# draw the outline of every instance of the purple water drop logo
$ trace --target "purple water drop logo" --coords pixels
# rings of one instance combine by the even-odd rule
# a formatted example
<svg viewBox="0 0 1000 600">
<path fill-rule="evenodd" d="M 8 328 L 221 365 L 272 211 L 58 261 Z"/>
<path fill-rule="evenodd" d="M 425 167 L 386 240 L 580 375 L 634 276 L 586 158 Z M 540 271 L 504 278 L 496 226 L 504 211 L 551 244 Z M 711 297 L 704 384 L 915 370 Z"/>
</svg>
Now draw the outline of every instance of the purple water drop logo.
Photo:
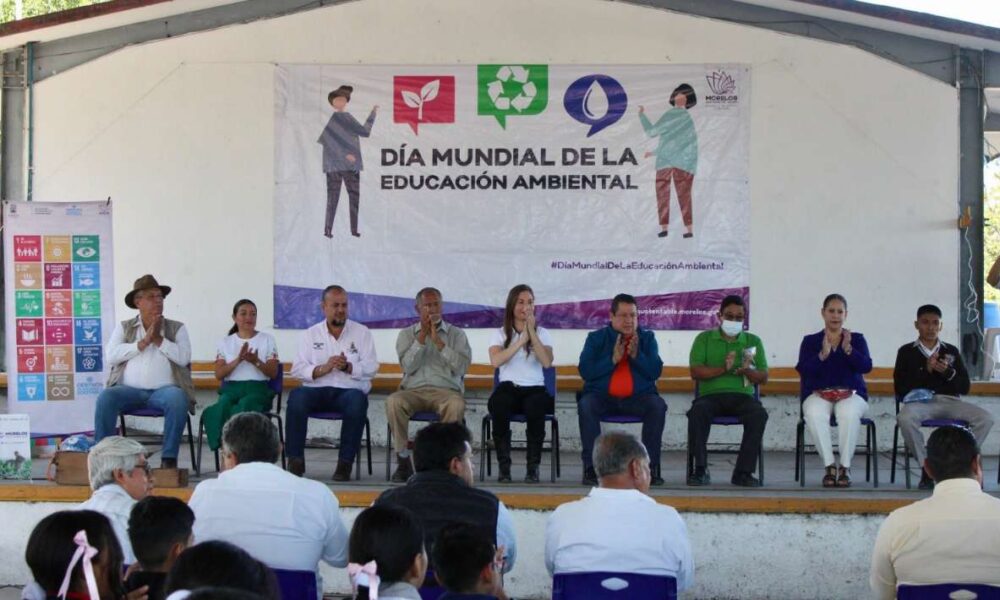
<svg viewBox="0 0 1000 600">
<path fill-rule="evenodd" d="M 618 121 L 626 112 L 628 101 L 626 92 L 620 83 L 609 75 L 593 74 L 579 78 L 568 87 L 564 96 L 564 107 L 568 114 L 576 120 L 591 127 L 586 136 L 590 137 Z"/>
</svg>

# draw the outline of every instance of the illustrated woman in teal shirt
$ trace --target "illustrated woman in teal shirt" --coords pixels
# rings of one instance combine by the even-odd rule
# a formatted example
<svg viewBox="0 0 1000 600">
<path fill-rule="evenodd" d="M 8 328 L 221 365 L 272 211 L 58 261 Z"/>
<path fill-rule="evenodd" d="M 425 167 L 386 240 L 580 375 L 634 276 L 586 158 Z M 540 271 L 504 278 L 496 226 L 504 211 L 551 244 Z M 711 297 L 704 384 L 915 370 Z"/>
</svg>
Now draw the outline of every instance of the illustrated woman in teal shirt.
<svg viewBox="0 0 1000 600">
<path fill-rule="evenodd" d="M 673 107 L 661 116 L 654 124 L 646 117 L 644 107 L 639 105 L 639 118 L 647 135 L 659 138 L 655 153 L 656 159 L 656 170 L 655 185 L 659 220 L 661 227 L 660 237 L 666 237 L 668 233 L 670 202 L 670 187 L 672 181 L 676 191 L 685 228 L 684 239 L 693 237 L 692 197 L 691 192 L 698 159 L 698 142 L 694 124 L 687 111 L 698 103 L 694 90 L 689 84 L 683 83 L 671 93 L 670 103 Z"/>
</svg>

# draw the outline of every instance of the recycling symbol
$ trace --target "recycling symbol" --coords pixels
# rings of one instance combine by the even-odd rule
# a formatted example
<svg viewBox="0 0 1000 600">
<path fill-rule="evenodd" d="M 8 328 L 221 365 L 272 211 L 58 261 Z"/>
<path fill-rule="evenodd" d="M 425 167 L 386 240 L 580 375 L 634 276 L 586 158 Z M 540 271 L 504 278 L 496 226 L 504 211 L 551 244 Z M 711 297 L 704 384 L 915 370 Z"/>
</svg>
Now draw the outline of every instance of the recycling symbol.
<svg viewBox="0 0 1000 600">
<path fill-rule="evenodd" d="M 487 92 L 494 106 L 499 110 L 506 111 L 512 109 L 521 112 L 531 104 L 537 94 L 537 88 L 534 82 L 529 80 L 529 70 L 523 66 L 508 66 L 504 65 L 497 71 L 496 79 L 487 86 Z M 520 87 L 518 93 L 512 97 L 505 93 L 505 84 L 510 84 L 506 88 L 510 90 Z"/>
</svg>

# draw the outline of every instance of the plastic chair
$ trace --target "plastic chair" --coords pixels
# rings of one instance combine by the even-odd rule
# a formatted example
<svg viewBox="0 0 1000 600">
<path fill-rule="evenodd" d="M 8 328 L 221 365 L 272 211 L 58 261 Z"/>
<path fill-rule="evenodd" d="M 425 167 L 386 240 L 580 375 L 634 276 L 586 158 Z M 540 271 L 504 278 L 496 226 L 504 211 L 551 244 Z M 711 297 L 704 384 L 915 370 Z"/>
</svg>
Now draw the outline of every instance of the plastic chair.
<svg viewBox="0 0 1000 600">
<path fill-rule="evenodd" d="M 153 418 L 163 418 L 165 414 L 163 410 L 150 406 L 125 410 L 119 413 L 120 432 L 123 437 L 127 437 L 127 433 L 125 421 L 126 416 L 134 417 Z M 195 454 L 194 438 L 192 430 L 191 414 L 186 414 L 186 426 L 190 455 L 193 469 L 196 475 L 200 475 L 200 456 Z M 143 438 L 147 436 L 162 439 L 163 435 L 151 434 L 143 434 Z"/>
<path fill-rule="evenodd" d="M 486 475 L 491 475 L 492 469 L 492 448 L 489 443 L 492 433 L 492 415 L 488 413 L 483 417 L 481 430 L 480 481 L 484 481 Z M 551 429 L 551 434 L 548 445 L 552 456 L 550 463 L 550 481 L 555 482 L 556 478 L 561 475 L 561 463 L 559 453 L 560 448 L 558 420 L 554 413 L 545 415 L 545 421 L 550 423 Z M 555 367 L 543 368 L 544 381 L 546 391 L 552 398 L 556 398 L 556 376 Z M 511 414 L 511 423 L 526 423 L 527 416 L 523 414 Z M 499 385 L 499 369 L 494 371 L 493 390 Z M 546 446 L 543 442 L 543 451 Z"/>
<path fill-rule="evenodd" d="M 370 429 L 370 422 L 366 415 L 364 423 L 365 438 L 367 454 L 367 470 L 369 475 L 373 475 L 372 460 L 372 449 Z M 328 412 L 315 412 L 307 414 L 307 419 L 315 419 L 335 421 L 342 421 L 344 417 L 343 413 L 330 411 Z M 355 458 L 356 481 L 361 479 L 361 453 L 360 450 Z"/>
<path fill-rule="evenodd" d="M 552 598 L 554 600 L 673 600 L 677 599 L 676 578 L 668 576 L 646 575 L 627 573 L 599 572 L 560 573 L 554 576 Z"/>
<path fill-rule="evenodd" d="M 864 456 L 866 457 L 865 468 L 865 481 L 873 481 L 873 487 L 879 488 L 878 473 L 878 458 L 876 426 L 874 421 L 867 417 L 861 417 L 860 421 L 866 428 L 866 436 Z M 800 417 L 797 424 L 796 433 L 795 480 L 800 482 L 800 488 L 805 486 L 804 474 L 806 446 L 805 441 L 805 423 L 802 408 L 803 400 L 800 400 Z M 837 427 L 836 415 L 830 414 L 830 427 Z"/>
<path fill-rule="evenodd" d="M 742 425 L 739 417 L 733 416 L 718 416 L 713 418 L 712 425 L 731 426 Z M 687 444 L 687 474 L 694 474 L 694 456 L 691 449 L 691 441 L 688 437 Z M 764 475 L 763 444 L 758 457 L 758 478 L 762 486 L 764 483 Z M 739 448 L 735 450 L 715 449 L 708 448 L 706 443 L 706 453 L 738 454 Z M 760 389 L 758 384 L 753 385 L 753 398 L 759 402 L 760 398 Z M 700 387 L 697 381 L 695 383 L 695 400 L 700 396 Z"/>
<path fill-rule="evenodd" d="M 423 584 L 418 590 L 421 600 L 436 600 L 446 592 L 446 590 L 437 579 L 434 570 L 428 567 Z"/>
<path fill-rule="evenodd" d="M 643 424 L 641 417 L 633 415 L 605 415 L 600 418 L 600 423 L 625 424 L 637 424 L 641 426 Z M 661 466 L 658 462 L 651 471 L 652 477 L 661 477 Z M 575 398 L 578 406 L 583 394 L 582 390 L 575 393 Z"/>
<path fill-rule="evenodd" d="M 294 570 L 272 569 L 276 577 L 279 587 L 282 600 L 315 600 L 319 597 L 317 587 L 317 580 L 316 573 L 312 571 L 300 571 Z"/>
<path fill-rule="evenodd" d="M 281 458 L 282 468 L 286 469 L 286 457 L 284 451 L 284 436 L 283 423 L 280 416 L 283 392 L 283 366 L 279 364 L 279 368 L 276 376 L 268 380 L 268 386 L 274 394 L 272 401 L 272 408 L 276 407 L 274 411 L 268 410 L 261 413 L 270 419 L 276 420 L 280 444 L 281 444 Z M 205 430 L 202 417 L 199 420 L 199 427 L 197 451 L 199 468 L 202 463 L 203 437 Z M 219 451 L 215 450 L 214 455 L 216 473 L 220 471 L 220 462 Z M 225 382 L 222 383 L 224 388 Z"/>
<path fill-rule="evenodd" d="M 948 419 L 925 419 L 920 422 L 920 427 L 934 428 L 946 426 L 957 426 L 969 429 L 969 424 L 967 421 L 958 419 Z M 900 429 L 897 421 L 894 428 L 892 453 L 891 457 L 890 482 L 894 483 L 895 481 L 897 458 L 899 447 Z M 905 480 L 907 489 L 911 489 L 910 456 L 909 448 L 905 444 L 905 439 L 903 446 Z M 895 414 L 898 416 L 902 402 L 902 395 L 896 393 Z M 1000 471 L 998 471 L 998 482 L 1000 482 Z"/>
<path fill-rule="evenodd" d="M 897 600 L 948 600 L 952 598 L 959 598 L 963 600 L 1000 600 L 1000 587 L 980 584 L 952 584 L 914 585 L 900 584 L 897 588 Z M 962 592 L 959 596 L 958 592 Z"/>
<path fill-rule="evenodd" d="M 440 415 L 433 411 L 419 411 L 410 416 L 410 423 L 417 422 L 430 423 L 440 421 Z M 387 423 L 386 467 L 385 470 L 386 481 L 390 480 L 391 472 L 390 474 L 393 451 L 393 447 L 391 426 Z"/>
</svg>

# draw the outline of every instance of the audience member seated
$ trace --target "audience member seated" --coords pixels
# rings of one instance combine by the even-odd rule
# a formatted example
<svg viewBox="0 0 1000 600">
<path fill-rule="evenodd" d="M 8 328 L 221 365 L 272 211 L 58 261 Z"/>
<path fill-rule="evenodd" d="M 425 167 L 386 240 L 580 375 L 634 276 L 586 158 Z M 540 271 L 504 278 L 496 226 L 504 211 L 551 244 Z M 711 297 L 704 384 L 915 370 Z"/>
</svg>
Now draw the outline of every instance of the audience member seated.
<svg viewBox="0 0 1000 600">
<path fill-rule="evenodd" d="M 266 565 L 235 545 L 222 541 L 208 541 L 198 543 L 181 553 L 168 574 L 166 582 L 166 592 L 168 600 L 186 597 L 186 595 L 174 596 L 175 592 L 182 590 L 194 592 L 201 588 L 224 587 L 258 594 L 268 600 L 280 600 L 280 590 L 274 573 Z"/>
<path fill-rule="evenodd" d="M 397 467 L 391 477 L 392 482 L 405 482 L 413 473 L 408 442 L 408 428 L 411 415 L 421 411 L 433 411 L 439 415 L 442 422 L 459 422 L 463 420 L 465 408 L 463 379 L 471 361 L 471 349 L 464 331 L 444 321 L 441 316 L 443 304 L 441 293 L 437 289 L 428 287 L 417 293 L 415 307 L 420 318 L 419 322 L 400 331 L 395 344 L 403 377 L 399 390 L 389 395 L 386 402 L 386 415 L 393 436 L 392 441 L 397 457 Z"/>
<path fill-rule="evenodd" d="M 164 600 L 166 576 L 176 559 L 192 542 L 193 512 L 183 501 L 170 497 L 149 496 L 139 501 L 133 508 L 128 525 L 129 536 L 137 561 L 128 574 L 125 583 L 126 590 L 130 592 L 145 587 L 147 600 Z"/>
<path fill-rule="evenodd" d="M 332 285 L 323 290 L 321 306 L 325 319 L 303 332 L 291 374 L 302 382 L 301 386 L 292 390 L 286 408 L 286 450 L 289 471 L 300 476 L 305 472 L 304 450 L 309 412 L 338 411 L 343 414 L 338 462 L 333 477 L 333 481 L 349 481 L 353 464 L 361 443 L 368 407 L 367 395 L 371 388 L 371 381 L 379 367 L 372 335 L 366 326 L 348 319 L 348 294 L 342 286 Z"/>
<path fill-rule="evenodd" d="M 918 465 L 922 465 L 927 457 L 920 423 L 927 419 L 949 419 L 966 421 L 981 447 L 993 424 L 993 419 L 989 412 L 978 406 L 961 400 L 960 396 L 969 392 L 970 378 L 959 351 L 956 347 L 941 341 L 938 336 L 942 328 L 940 308 L 933 305 L 923 305 L 918 310 L 914 325 L 918 332 L 918 340 L 903 345 L 898 350 L 893 374 L 896 395 L 904 400 L 897 417 L 897 422 L 908 451 L 915 457 Z M 919 484 L 920 489 L 933 489 L 933 481 L 924 469 Z"/>
<path fill-rule="evenodd" d="M 28 540 L 25 555 L 25 559 L 34 579 L 44 592 L 47 599 L 68 598 L 75 600 L 124 599 L 125 593 L 122 583 L 123 558 L 122 551 L 110 522 L 104 515 L 91 510 L 58 511 L 42 519 L 34 528 Z M 88 584 L 88 571 L 96 586 Z M 77 551 L 82 548 L 87 549 L 78 556 Z"/>
<path fill-rule="evenodd" d="M 265 596 L 247 591 L 228 587 L 205 587 L 189 592 L 185 590 L 175 592 L 170 596 L 168 600 L 268 600 Z"/>
<path fill-rule="evenodd" d="M 91 449 L 88 456 L 88 472 L 92 495 L 77 508 L 100 512 L 110 520 L 123 553 L 125 564 L 130 565 L 136 561 L 128 534 L 128 522 L 134 505 L 151 493 L 153 484 L 143 445 L 139 442 L 119 436 L 112 436 L 104 439 Z"/>
<path fill-rule="evenodd" d="M 511 482 L 511 443 L 510 420 L 512 414 L 524 414 L 526 418 L 527 456 L 526 483 L 539 483 L 538 473 L 545 434 L 545 415 L 554 412 L 554 399 L 546 392 L 543 369 L 551 366 L 553 362 L 552 340 L 547 330 L 536 325 L 534 310 L 534 293 L 528 285 L 520 284 L 511 289 L 506 300 L 503 325 L 492 333 L 489 345 L 490 364 L 499 370 L 499 384 L 488 399 L 488 409 L 493 421 L 493 438 L 498 464 L 498 483 Z"/>
<path fill-rule="evenodd" d="M 760 481 L 752 475 L 760 452 L 768 414 L 754 394 L 754 386 L 765 383 L 768 377 L 768 366 L 764 348 L 759 337 L 744 330 L 745 309 L 743 297 L 731 295 L 723 298 L 718 316 L 721 324 L 718 328 L 702 332 L 695 338 L 690 353 L 689 361 L 691 376 L 698 384 L 699 390 L 688 413 L 688 438 L 694 461 L 694 471 L 687 476 L 687 484 L 696 486 L 709 485 L 711 481 L 708 465 L 707 443 L 713 419 L 720 416 L 738 416 L 743 426 L 742 439 L 734 471 L 731 480 L 732 484 L 747 487 L 760 487 Z"/>
<path fill-rule="evenodd" d="M 494 542 L 505 549 L 504 573 L 513 568 L 516 557 L 516 540 L 511 516 L 503 503 L 491 492 L 473 487 L 474 477 L 472 458 L 471 433 L 462 423 L 432 423 L 419 431 L 415 437 L 414 458 L 416 473 L 405 485 L 386 490 L 376 500 L 374 505 L 402 506 L 410 510 L 420 522 L 424 531 L 425 547 L 430 548 L 440 529 L 447 523 L 459 521 L 475 524 L 495 533 Z"/>
<path fill-rule="evenodd" d="M 597 438 L 593 454 L 593 463 L 601 486 L 592 489 L 586 498 L 560 505 L 548 519 L 545 547 L 545 565 L 550 574 L 589 572 L 614 572 L 675 577 L 679 593 L 693 583 L 694 567 L 691 547 L 685 523 L 674 508 L 658 503 L 648 495 L 651 475 L 649 458 L 645 447 L 632 435 L 622 432 L 608 432 Z"/>
<path fill-rule="evenodd" d="M 871 562 L 870 584 L 875 598 L 888 600 L 896 597 L 897 584 L 924 585 L 948 583 L 1000 585 L 1000 500 L 982 491 L 983 471 L 980 451 L 975 438 L 967 429 L 947 425 L 937 429 L 929 436 L 924 467 L 936 483 L 932 496 L 893 511 L 881 525 L 876 539 Z"/>
<path fill-rule="evenodd" d="M 222 427 L 232 415 L 249 411 L 263 412 L 271 407 L 274 394 L 267 381 L 276 376 L 281 367 L 275 341 L 272 335 L 256 330 L 257 308 L 251 300 L 241 299 L 234 305 L 232 318 L 234 322 L 227 336 L 218 343 L 215 364 L 215 376 L 222 384 L 219 389 L 217 402 L 205 408 L 201 417 L 210 450 L 219 450 Z"/>
<path fill-rule="evenodd" d="M 203 481 L 195 488 L 189 503 L 195 515 L 194 536 L 196 541 L 221 540 L 235 544 L 273 568 L 304 571 L 317 571 L 320 559 L 334 567 L 346 567 L 348 533 L 339 515 L 339 505 L 336 496 L 323 483 L 291 475 L 274 464 L 278 459 L 280 450 L 277 429 L 269 419 L 260 413 L 247 412 L 236 415 L 224 425 L 222 439 L 225 469 L 217 478 Z"/>
<path fill-rule="evenodd" d="M 356 594 L 354 600 L 368 600 L 376 597 L 381 600 L 420 600 L 418 589 L 423 583 L 427 568 L 428 558 L 424 548 L 424 538 L 421 526 L 412 513 L 403 507 L 381 505 L 371 507 L 363 511 L 355 521 L 350 534 L 348 571 Z M 377 586 L 376 594 L 369 593 L 372 586 Z"/>
<path fill-rule="evenodd" d="M 503 561 L 503 548 L 497 548 L 490 538 L 490 532 L 478 526 L 467 523 L 451 523 L 442 528 L 436 538 L 432 553 L 432 560 L 435 565 L 437 580 L 448 590 L 438 600 L 508 600 L 504 591 L 500 565 Z"/>
<path fill-rule="evenodd" d="M 860 418 L 868 412 L 868 394 L 863 375 L 872 370 L 872 361 L 863 334 L 843 328 L 848 314 L 846 298 L 839 294 L 830 294 L 824 300 L 821 312 L 825 324 L 824 329 L 814 334 L 806 335 L 801 342 L 798 362 L 796 368 L 800 375 L 800 396 L 804 420 L 826 469 L 822 482 L 823 487 L 847 488 L 851 485 L 850 468 L 861 426 Z M 838 429 L 839 470 L 835 463 L 831 440 L 830 421 L 831 414 L 835 415 Z"/>
<path fill-rule="evenodd" d="M 189 411 L 193 414 L 195 403 L 194 388 L 190 370 L 191 348 L 188 332 L 183 323 L 163 318 L 164 299 L 170 292 L 172 287 L 160 285 L 152 275 L 145 275 L 135 281 L 133 289 L 125 297 L 126 307 L 139 310 L 139 316 L 117 324 L 107 345 L 105 359 L 111 369 L 106 387 L 98 396 L 95 414 L 95 438 L 98 442 L 116 432 L 118 416 L 123 410 L 153 407 L 164 411 L 163 444 L 161 466 L 165 468 L 176 468 L 179 447 Z"/>
<path fill-rule="evenodd" d="M 582 446 L 582 459 L 584 470 L 583 485 L 597 485 L 597 479 L 592 461 L 594 441 L 601 432 L 600 418 L 606 415 L 634 415 L 642 418 L 642 439 L 649 454 L 653 474 L 652 485 L 662 485 L 663 481 L 659 474 L 661 442 L 667 409 L 665 401 L 657 394 L 656 383 L 661 374 L 663 364 L 658 352 L 658 346 L 653 332 L 638 326 L 637 300 L 629 294 L 618 294 L 611 303 L 610 324 L 602 329 L 589 333 L 579 359 L 579 372 L 584 381 L 583 393 L 580 397 L 578 412 Z"/>
</svg>

